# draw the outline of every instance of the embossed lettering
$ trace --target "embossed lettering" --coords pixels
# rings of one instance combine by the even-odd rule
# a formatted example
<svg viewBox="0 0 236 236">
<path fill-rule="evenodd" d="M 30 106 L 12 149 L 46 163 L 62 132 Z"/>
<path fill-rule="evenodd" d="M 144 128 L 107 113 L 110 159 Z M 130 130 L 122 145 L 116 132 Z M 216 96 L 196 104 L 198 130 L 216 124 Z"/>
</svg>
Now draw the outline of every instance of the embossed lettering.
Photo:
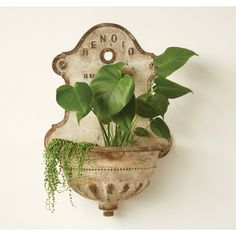
<svg viewBox="0 0 236 236">
<path fill-rule="evenodd" d="M 116 42 L 117 40 L 117 35 L 116 34 L 112 34 L 111 39 L 112 42 Z"/>
<path fill-rule="evenodd" d="M 124 43 L 126 42 L 122 41 L 122 49 L 124 49 Z"/>
<path fill-rule="evenodd" d="M 106 35 L 100 35 L 100 40 L 101 44 L 102 42 L 106 42 Z"/>
<path fill-rule="evenodd" d="M 133 49 L 132 47 L 128 49 L 128 55 L 133 55 L 134 53 L 134 47 Z"/>
<path fill-rule="evenodd" d="M 83 48 L 83 56 L 87 56 L 88 54 L 88 48 Z"/>
<path fill-rule="evenodd" d="M 91 41 L 91 48 L 96 48 L 96 41 Z"/>
<path fill-rule="evenodd" d="M 85 79 L 92 78 L 94 78 L 95 74 L 93 73 L 84 73 L 83 76 Z"/>
</svg>

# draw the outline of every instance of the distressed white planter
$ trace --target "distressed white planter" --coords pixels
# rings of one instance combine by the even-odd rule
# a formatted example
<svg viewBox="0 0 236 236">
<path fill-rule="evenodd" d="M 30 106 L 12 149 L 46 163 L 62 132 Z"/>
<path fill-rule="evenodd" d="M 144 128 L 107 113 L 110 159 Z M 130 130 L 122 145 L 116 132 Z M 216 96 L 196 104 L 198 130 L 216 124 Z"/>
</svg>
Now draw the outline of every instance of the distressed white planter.
<svg viewBox="0 0 236 236">
<path fill-rule="evenodd" d="M 77 192 L 87 198 L 99 201 L 99 208 L 103 210 L 106 216 L 113 215 L 113 211 L 117 208 L 119 201 L 133 197 L 145 189 L 150 182 L 151 177 L 155 169 L 158 158 L 166 154 L 169 150 L 171 144 L 160 139 L 155 136 L 151 135 L 147 138 L 141 138 L 138 147 L 120 148 L 94 147 L 89 153 L 89 161 L 85 161 L 83 174 L 84 174 L 83 180 L 79 180 L 74 169 L 70 186 Z M 142 49 L 132 34 L 122 26 L 109 23 L 105 23 L 94 26 L 85 33 L 75 48 L 70 51 L 61 53 L 53 59 L 53 69 L 58 75 L 62 76 L 65 82 L 72 85 L 77 82 L 85 82 L 90 83 L 94 75 L 102 65 L 116 63 L 121 61 L 126 63 L 123 69 L 123 73 L 131 74 L 135 82 L 135 93 L 136 97 L 146 92 L 150 87 L 152 81 L 155 77 L 156 73 L 156 69 L 153 62 L 154 54 L 146 52 Z M 45 136 L 45 148 L 53 138 L 65 139 L 77 142 L 85 141 L 96 143 L 102 146 L 103 142 L 100 127 L 94 114 L 90 113 L 86 117 L 82 119 L 79 127 L 78 125 L 75 112 L 65 112 L 64 120 L 52 126 Z M 136 126 L 147 127 L 149 122 L 148 120 L 140 117 Z M 112 53 L 112 58 L 109 60 L 104 59 L 106 51 Z"/>
<path fill-rule="evenodd" d="M 155 170 L 158 158 L 164 155 L 170 149 L 170 144 L 166 143 L 166 145 L 151 147 L 129 147 L 125 148 L 107 147 L 95 147 L 89 152 L 89 156 L 85 162 L 83 168 L 83 178 L 78 178 L 76 168 L 73 168 L 73 172 L 72 177 L 68 183 L 72 189 L 81 195 L 89 199 L 99 201 L 99 209 L 103 210 L 103 216 L 112 216 L 114 211 L 118 208 L 119 201 L 128 199 L 135 196 L 144 190 L 149 185 L 152 175 Z M 74 157 L 73 163 L 76 167 L 76 160 Z"/>
</svg>

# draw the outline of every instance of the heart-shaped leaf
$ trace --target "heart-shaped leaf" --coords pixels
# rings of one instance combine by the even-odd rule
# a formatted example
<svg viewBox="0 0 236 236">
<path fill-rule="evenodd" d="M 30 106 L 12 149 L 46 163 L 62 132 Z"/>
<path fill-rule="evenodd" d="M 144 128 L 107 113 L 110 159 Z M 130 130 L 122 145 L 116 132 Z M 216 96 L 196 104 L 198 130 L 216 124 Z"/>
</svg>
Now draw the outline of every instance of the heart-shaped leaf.
<svg viewBox="0 0 236 236">
<path fill-rule="evenodd" d="M 117 114 L 113 116 L 113 121 L 117 124 L 127 129 L 130 129 L 131 127 L 132 122 L 134 118 L 135 114 L 136 101 L 135 96 L 133 96 L 128 104 Z"/>
<path fill-rule="evenodd" d="M 59 105 L 68 111 L 76 111 L 77 113 L 77 119 L 79 123 L 80 119 L 87 115 L 91 109 L 90 106 L 91 101 L 93 96 L 92 92 L 88 84 L 86 83 L 81 82 L 77 82 L 74 86 L 68 85 L 64 85 L 60 86 L 57 90 L 56 99 Z"/>
<path fill-rule="evenodd" d="M 189 58 L 195 55 L 197 55 L 195 52 L 184 48 L 176 47 L 170 47 L 166 49 L 164 53 L 156 57 L 155 57 L 154 61 L 157 66 L 157 76 L 164 78 L 168 76 L 181 67 L 186 63 Z"/>
<path fill-rule="evenodd" d="M 188 93 L 193 92 L 188 88 L 184 87 L 176 83 L 166 79 L 159 77 L 158 76 L 155 80 L 155 82 L 156 86 L 155 91 L 162 94 L 168 98 L 176 98 L 184 95 Z"/>
<path fill-rule="evenodd" d="M 149 135 L 148 131 L 145 129 L 141 127 L 137 127 L 134 131 L 134 132 L 137 136 L 144 137 L 148 137 Z"/>
<path fill-rule="evenodd" d="M 170 137 L 170 132 L 168 127 L 165 122 L 161 119 L 159 118 L 154 119 L 156 120 L 151 121 L 150 126 L 151 129 L 153 133 L 160 137 L 167 139 L 171 138 Z"/>
<path fill-rule="evenodd" d="M 78 124 L 79 124 L 81 119 L 87 115 L 90 111 L 91 110 L 89 107 L 87 111 L 78 111 L 76 112 L 76 116 Z"/>
<path fill-rule="evenodd" d="M 147 93 L 140 95 L 137 99 L 137 104 L 136 113 L 140 116 L 144 118 L 150 118 L 155 117 L 161 114 L 159 113 L 158 113 L 150 103 L 148 103 L 147 99 L 152 96 L 151 94 Z"/>
<path fill-rule="evenodd" d="M 101 119 L 105 119 L 109 117 L 113 116 L 121 111 L 128 103 L 132 97 L 134 93 L 134 87 L 135 87 L 133 79 L 130 75 L 126 75 L 122 76 L 121 72 L 121 68 L 125 63 L 118 63 L 113 65 L 107 65 L 102 67 L 95 76 L 90 85 L 93 92 L 94 97 L 93 102 L 93 107 L 97 116 Z"/>
<path fill-rule="evenodd" d="M 155 111 L 163 117 L 167 110 L 169 103 L 168 98 L 161 94 L 157 94 L 159 93 L 152 95 L 147 98 L 147 102 L 155 109 Z"/>
</svg>

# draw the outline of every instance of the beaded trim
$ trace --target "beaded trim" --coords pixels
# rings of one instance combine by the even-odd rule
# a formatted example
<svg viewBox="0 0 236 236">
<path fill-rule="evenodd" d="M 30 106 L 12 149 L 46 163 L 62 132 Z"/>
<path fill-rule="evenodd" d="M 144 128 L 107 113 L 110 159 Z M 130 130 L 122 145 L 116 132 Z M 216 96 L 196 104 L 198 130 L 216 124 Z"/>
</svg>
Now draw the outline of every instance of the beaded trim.
<svg viewBox="0 0 236 236">
<path fill-rule="evenodd" d="M 137 170 L 135 171 L 139 170 L 152 169 L 157 167 L 155 166 L 151 167 L 141 167 L 125 168 L 83 168 L 83 171 L 132 171 Z"/>
</svg>

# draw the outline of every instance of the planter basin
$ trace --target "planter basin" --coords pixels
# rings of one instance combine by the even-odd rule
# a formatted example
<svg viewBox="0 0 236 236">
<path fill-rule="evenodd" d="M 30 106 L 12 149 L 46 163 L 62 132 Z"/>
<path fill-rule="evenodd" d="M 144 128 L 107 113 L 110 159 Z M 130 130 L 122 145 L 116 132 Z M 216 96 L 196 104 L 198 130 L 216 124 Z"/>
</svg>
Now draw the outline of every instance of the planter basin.
<svg viewBox="0 0 236 236">
<path fill-rule="evenodd" d="M 140 147 L 136 146 L 124 148 L 118 147 L 96 147 L 90 150 L 83 166 L 83 174 L 82 178 L 78 178 L 76 167 L 75 169 L 76 161 L 74 157 L 72 167 L 73 165 L 72 177 L 68 184 L 69 184 L 72 189 L 84 197 L 89 199 L 99 201 L 99 209 L 103 210 L 103 216 L 113 216 L 114 212 L 118 207 L 119 201 L 131 198 L 142 192 L 150 183 L 151 177 L 155 170 L 158 159 L 167 153 L 169 149 L 169 144 L 164 149 L 157 146 L 153 147 Z"/>
</svg>

